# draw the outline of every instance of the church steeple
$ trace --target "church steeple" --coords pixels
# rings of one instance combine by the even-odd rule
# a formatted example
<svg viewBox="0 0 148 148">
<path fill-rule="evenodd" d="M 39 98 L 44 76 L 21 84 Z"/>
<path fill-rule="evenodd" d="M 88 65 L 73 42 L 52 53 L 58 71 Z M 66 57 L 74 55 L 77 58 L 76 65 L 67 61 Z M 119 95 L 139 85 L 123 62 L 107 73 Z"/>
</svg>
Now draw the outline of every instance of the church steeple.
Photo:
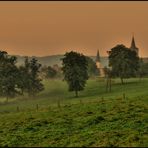
<svg viewBox="0 0 148 148">
<path fill-rule="evenodd" d="M 99 50 L 97 51 L 96 62 L 100 62 L 100 57 Z"/>
<path fill-rule="evenodd" d="M 133 49 L 137 48 L 135 44 L 134 35 L 132 38 L 131 47 L 129 48 Z"/>
<path fill-rule="evenodd" d="M 137 57 L 139 53 L 138 54 L 139 50 L 136 46 L 134 36 L 133 34 L 131 45 L 130 49 L 133 51 L 135 51 L 137 53 Z"/>
<path fill-rule="evenodd" d="M 101 64 L 100 53 L 99 55 L 99 50 L 97 51 L 96 62 L 96 66 L 98 70 L 98 73 L 100 77 L 104 77 L 105 74 L 104 71 L 103 65 Z"/>
</svg>

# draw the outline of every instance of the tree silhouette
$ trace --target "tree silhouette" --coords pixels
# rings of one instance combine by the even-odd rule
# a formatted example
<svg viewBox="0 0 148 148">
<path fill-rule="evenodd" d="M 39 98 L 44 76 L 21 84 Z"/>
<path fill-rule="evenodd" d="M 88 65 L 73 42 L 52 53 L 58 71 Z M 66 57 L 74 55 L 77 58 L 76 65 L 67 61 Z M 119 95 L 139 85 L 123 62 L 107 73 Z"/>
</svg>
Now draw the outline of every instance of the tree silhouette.
<svg viewBox="0 0 148 148">
<path fill-rule="evenodd" d="M 19 72 L 20 70 L 20 79 L 19 83 L 21 90 L 22 88 L 22 93 L 25 92 L 27 92 L 29 96 L 33 97 L 38 93 L 44 89 L 43 84 L 40 82 L 42 81 L 39 77 L 39 75 L 41 64 L 39 64 L 35 58 L 32 58 L 29 62 L 28 57 L 25 58 L 25 62 L 24 66 L 21 66 Z"/>
<path fill-rule="evenodd" d="M 15 65 L 17 61 L 17 58 L 14 56 L 8 56 L 7 52 L 3 51 L 0 51 L 0 93 L 1 95 L 6 97 L 8 102 L 8 98 L 10 98 L 14 97 L 19 93 L 18 78 L 18 69 L 16 65 Z"/>
<path fill-rule="evenodd" d="M 88 69 L 88 62 L 85 56 L 82 54 L 75 52 L 71 51 L 71 52 L 68 53 L 68 52 L 65 54 L 63 59 L 62 60 L 63 67 L 62 68 L 64 74 L 64 78 L 67 82 L 69 87 L 69 91 L 75 91 L 76 97 L 78 97 L 78 91 L 80 91 L 84 89 L 86 82 L 86 81 L 88 78 L 87 67 Z"/>
<path fill-rule="evenodd" d="M 112 72 L 113 76 L 115 76 L 120 77 L 122 85 L 124 82 L 123 80 L 124 78 L 135 77 L 139 68 L 139 58 L 136 53 L 136 52 L 131 50 L 123 45 L 118 45 L 114 47 L 113 47 L 109 53 L 109 66 L 113 67 L 112 68 Z"/>
</svg>

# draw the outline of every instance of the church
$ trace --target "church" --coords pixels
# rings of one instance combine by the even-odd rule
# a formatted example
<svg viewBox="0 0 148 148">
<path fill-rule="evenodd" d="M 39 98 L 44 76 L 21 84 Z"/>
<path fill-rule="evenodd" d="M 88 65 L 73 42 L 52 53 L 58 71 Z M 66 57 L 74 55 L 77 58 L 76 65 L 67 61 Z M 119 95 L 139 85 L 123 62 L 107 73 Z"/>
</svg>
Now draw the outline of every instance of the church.
<svg viewBox="0 0 148 148">
<path fill-rule="evenodd" d="M 130 48 L 131 50 L 136 52 L 138 57 L 139 55 L 139 50 L 136 46 L 134 38 L 134 37 L 133 35 L 131 44 Z"/>
<path fill-rule="evenodd" d="M 104 68 L 107 67 L 108 67 L 108 58 L 107 58 L 103 61 L 101 60 L 99 50 L 97 52 L 96 58 L 96 62 L 95 60 L 97 68 L 99 71 L 99 75 L 100 77 L 104 77 L 105 75 Z M 136 52 L 138 57 L 139 55 L 139 50 L 136 46 L 134 37 L 133 35 L 130 48 L 131 50 Z M 106 62 L 107 63 L 104 62 L 105 60 Z"/>
<path fill-rule="evenodd" d="M 104 69 L 104 65 L 102 64 L 99 52 L 99 49 L 97 52 L 96 60 L 96 64 L 97 68 L 99 71 L 99 75 L 100 77 L 104 77 L 105 76 Z"/>
</svg>

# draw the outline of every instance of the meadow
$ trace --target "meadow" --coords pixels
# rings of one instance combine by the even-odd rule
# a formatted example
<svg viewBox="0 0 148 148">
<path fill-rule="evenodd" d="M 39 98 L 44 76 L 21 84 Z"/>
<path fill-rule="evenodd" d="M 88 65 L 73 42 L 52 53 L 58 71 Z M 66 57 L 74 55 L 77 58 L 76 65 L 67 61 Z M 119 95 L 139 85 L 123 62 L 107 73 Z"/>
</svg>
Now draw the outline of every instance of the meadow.
<svg viewBox="0 0 148 148">
<path fill-rule="evenodd" d="M 87 147 L 92 146 L 124 146 L 128 147 L 135 146 L 145 147 L 148 146 L 148 78 L 144 78 L 140 80 L 136 78 L 126 79 L 126 84 L 121 85 L 119 79 L 112 79 L 112 91 L 107 93 L 105 80 L 100 78 L 88 80 L 84 91 L 80 91 L 78 99 L 74 97 L 74 92 L 68 92 L 68 87 L 65 81 L 59 80 L 44 80 L 45 90 L 37 95 L 35 98 L 29 98 L 25 96 L 18 97 L 14 99 L 9 99 L 9 102 L 5 102 L 5 98 L 0 98 L 0 146 L 37 146 L 44 147 L 49 146 L 54 147 L 67 146 L 65 147 L 75 146 L 83 146 Z"/>
</svg>

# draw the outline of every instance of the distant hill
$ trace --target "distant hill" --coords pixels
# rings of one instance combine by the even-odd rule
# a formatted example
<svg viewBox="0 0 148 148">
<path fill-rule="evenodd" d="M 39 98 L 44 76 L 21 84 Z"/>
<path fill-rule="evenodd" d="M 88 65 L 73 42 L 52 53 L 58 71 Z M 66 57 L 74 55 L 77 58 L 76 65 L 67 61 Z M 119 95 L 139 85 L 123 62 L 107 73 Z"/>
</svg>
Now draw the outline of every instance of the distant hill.
<svg viewBox="0 0 148 148">
<path fill-rule="evenodd" d="M 27 57 L 30 59 L 34 57 L 35 58 L 40 62 L 38 63 L 41 63 L 43 65 L 50 66 L 54 66 L 52 65 L 58 64 L 60 67 L 62 65 L 62 61 L 59 59 L 61 59 L 65 56 L 61 55 L 52 55 L 50 56 L 37 57 L 35 56 L 31 57 Z M 24 62 L 25 56 L 14 55 L 17 57 L 17 65 L 21 65 L 25 63 Z M 106 57 L 101 57 L 100 59 L 103 66 L 107 66 L 108 64 L 108 58 Z M 90 58 L 91 58 L 95 61 L 96 56 L 90 56 Z"/>
<path fill-rule="evenodd" d="M 61 59 L 65 56 L 61 55 L 53 55 L 49 56 L 37 57 L 35 56 L 31 57 L 27 57 L 30 59 L 34 57 L 35 58 L 43 65 L 50 66 L 54 66 L 52 65 L 58 64 L 60 66 L 62 65 L 62 61 L 59 59 Z M 17 57 L 17 65 L 21 65 L 25 63 L 24 62 L 25 56 L 14 55 Z M 102 65 L 107 67 L 108 65 L 108 57 L 102 57 L 100 58 Z M 143 58 L 143 61 L 146 63 L 148 63 L 148 58 Z M 90 58 L 92 58 L 95 62 L 96 56 L 90 56 Z"/>
<path fill-rule="evenodd" d="M 51 55 L 53 56 L 49 56 L 37 57 L 36 56 L 28 57 L 29 59 L 34 58 L 36 58 L 39 62 L 40 63 L 43 65 L 52 66 L 56 64 L 61 65 L 62 64 L 60 59 L 64 56 L 62 55 Z M 17 65 L 21 65 L 24 64 L 25 56 L 21 56 L 17 55 L 16 58 L 17 56 Z"/>
</svg>

